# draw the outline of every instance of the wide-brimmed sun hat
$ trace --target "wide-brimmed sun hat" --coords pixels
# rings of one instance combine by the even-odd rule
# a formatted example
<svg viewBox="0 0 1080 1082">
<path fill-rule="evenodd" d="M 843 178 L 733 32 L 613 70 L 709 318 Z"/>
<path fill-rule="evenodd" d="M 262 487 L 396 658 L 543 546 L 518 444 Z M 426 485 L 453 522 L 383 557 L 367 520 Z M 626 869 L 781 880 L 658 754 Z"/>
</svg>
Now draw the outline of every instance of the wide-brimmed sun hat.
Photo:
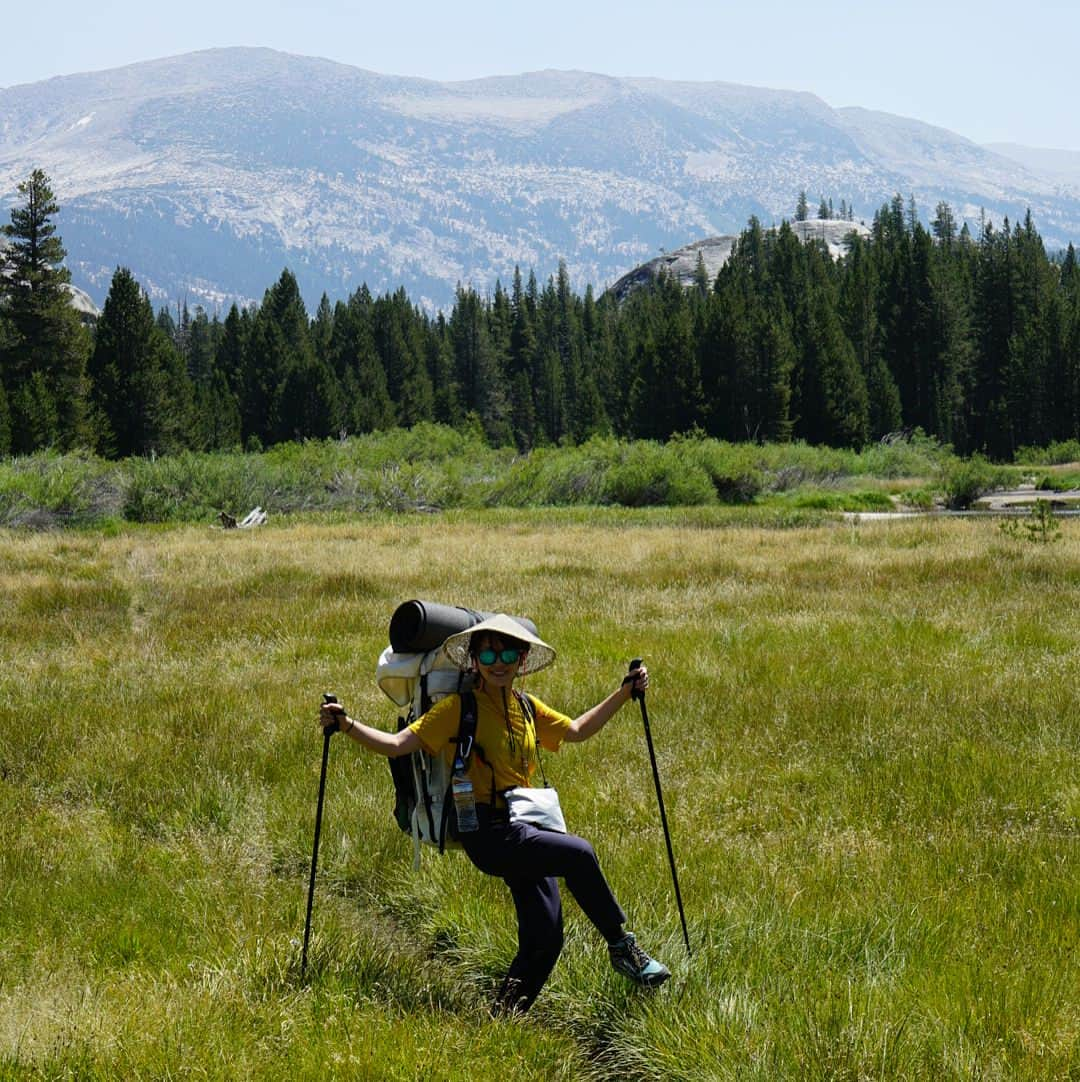
<svg viewBox="0 0 1080 1082">
<path fill-rule="evenodd" d="M 508 615 L 499 613 L 447 638 L 441 649 L 454 665 L 466 671 L 472 666 L 469 650 L 472 635 L 487 632 L 496 637 L 514 639 L 529 647 L 518 672 L 522 675 L 537 672 L 555 661 L 556 653 L 552 647 Z"/>
</svg>

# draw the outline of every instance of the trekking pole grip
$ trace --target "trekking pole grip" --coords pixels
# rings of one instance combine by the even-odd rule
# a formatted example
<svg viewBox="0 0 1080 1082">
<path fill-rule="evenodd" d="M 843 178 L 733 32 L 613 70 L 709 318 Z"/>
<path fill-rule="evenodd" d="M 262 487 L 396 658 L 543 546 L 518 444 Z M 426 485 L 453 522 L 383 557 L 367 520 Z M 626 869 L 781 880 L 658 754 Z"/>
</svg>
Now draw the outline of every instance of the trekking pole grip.
<svg viewBox="0 0 1080 1082">
<path fill-rule="evenodd" d="M 340 731 L 340 718 L 338 718 L 335 725 L 331 727 L 326 725 L 323 730 L 325 735 L 329 736 Z M 329 693 L 323 693 L 322 699 L 324 705 L 331 704 L 339 704 L 336 695 Z"/>
<path fill-rule="evenodd" d="M 632 685 L 631 696 L 632 700 L 637 701 L 643 701 L 645 693 L 636 689 Z M 631 673 L 642 665 L 642 658 L 635 658 L 630 662 L 628 672 Z M 629 674 L 624 681 L 633 683 Z"/>
</svg>

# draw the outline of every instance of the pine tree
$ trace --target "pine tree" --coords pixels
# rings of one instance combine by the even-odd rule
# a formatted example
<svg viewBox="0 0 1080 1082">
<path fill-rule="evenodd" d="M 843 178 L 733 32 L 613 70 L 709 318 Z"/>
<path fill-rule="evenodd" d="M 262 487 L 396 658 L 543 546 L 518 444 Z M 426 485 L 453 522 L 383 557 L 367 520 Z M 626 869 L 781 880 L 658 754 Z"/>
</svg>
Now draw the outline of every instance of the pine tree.
<svg viewBox="0 0 1080 1082">
<path fill-rule="evenodd" d="M 973 363 L 973 350 L 971 316 L 971 247 L 961 236 L 955 236 L 955 223 L 951 221 L 951 209 L 941 203 L 934 225 L 938 243 L 933 253 L 930 271 L 931 339 L 934 358 L 932 369 L 932 419 L 926 430 L 961 451 L 967 451 L 970 435 L 970 415 L 969 402 Z"/>
<path fill-rule="evenodd" d="M 506 387 L 512 416 L 513 412 L 511 379 L 513 322 L 512 304 L 509 296 L 502 286 L 501 281 L 497 279 L 492 297 L 486 304 L 486 322 L 496 365 L 503 377 L 503 382 Z"/>
<path fill-rule="evenodd" d="M 342 388 L 343 410 L 342 428 L 348 432 L 365 433 L 389 428 L 396 423 L 395 408 L 388 391 L 386 373 L 374 345 L 372 330 L 373 300 L 365 284 L 351 296 L 345 305 L 339 304 L 335 310 L 333 334 L 330 349 L 332 363 Z"/>
<path fill-rule="evenodd" d="M 11 450 L 11 435 L 10 412 L 7 395 L 2 382 L 0 382 L 0 457 L 7 456 Z"/>
<path fill-rule="evenodd" d="M 752 394 L 746 418 L 746 437 L 759 441 L 787 442 L 791 439 L 793 428 L 791 413 L 791 379 L 797 361 L 790 316 L 780 303 L 778 295 L 771 293 L 759 299 L 752 314 L 752 337 L 754 354 Z"/>
<path fill-rule="evenodd" d="M 684 289 L 674 276 L 662 274 L 657 282 L 648 329 L 643 340 L 635 386 L 634 408 L 636 433 L 647 438 L 664 439 L 699 426 L 704 418 L 704 403 L 698 357 L 689 305 Z"/>
<path fill-rule="evenodd" d="M 95 344 L 89 367 L 92 381 L 92 399 L 98 418 L 100 451 L 118 457 L 177 451 L 186 445 L 191 422 L 191 387 L 172 343 L 157 324 L 149 300 L 127 268 L 116 269 L 96 332 Z"/>
<path fill-rule="evenodd" d="M 1067 294 L 1073 289 L 1077 282 L 1080 270 L 1074 245 L 1070 242 L 1061 263 L 1059 279 L 1062 290 Z"/>
<path fill-rule="evenodd" d="M 216 318 L 212 323 L 202 305 L 196 305 L 194 317 L 188 321 L 186 363 L 189 377 L 196 386 L 204 385 L 212 380 L 215 366 L 215 355 L 222 328 L 220 323 Z"/>
<path fill-rule="evenodd" d="M 702 298 L 707 297 L 711 287 L 706 266 L 704 259 L 703 253 L 700 249 L 697 254 L 693 282 L 698 293 Z"/>
<path fill-rule="evenodd" d="M 1044 342 L 1044 365 L 1039 396 L 1042 430 L 1030 442 L 1036 443 L 1072 438 L 1074 418 L 1076 414 L 1076 399 L 1073 381 L 1073 368 L 1068 355 L 1069 323 L 1065 299 L 1055 279 L 1047 290 L 1043 320 Z"/>
<path fill-rule="evenodd" d="M 1009 381 L 1009 343 L 1015 330 L 1015 277 L 1013 244 L 1008 219 L 999 233 L 989 221 L 984 224 L 980 240 L 974 294 L 973 319 L 977 345 L 977 364 L 973 379 L 972 410 L 972 441 L 974 447 L 999 458 L 1009 457 L 1015 444 L 1008 411 L 1007 396 Z"/>
<path fill-rule="evenodd" d="M 950 249 L 957 238 L 957 231 L 955 217 L 951 208 L 947 202 L 941 201 L 937 206 L 932 228 L 935 237 L 939 244 L 946 250 Z"/>
<path fill-rule="evenodd" d="M 1064 313 L 1064 364 L 1067 393 L 1071 406 L 1067 420 L 1068 424 L 1067 438 L 1080 438 L 1080 273 L 1077 273 L 1075 253 L 1071 244 L 1061 271 L 1062 302 Z"/>
<path fill-rule="evenodd" d="M 809 214 L 809 210 L 806 191 L 802 189 L 799 194 L 795 215 L 795 221 L 802 222 L 808 220 Z"/>
<path fill-rule="evenodd" d="M 340 389 L 329 364 L 317 358 L 312 343 L 308 318 L 295 276 L 285 269 L 277 282 L 266 294 L 262 305 L 255 316 L 244 354 L 240 401 L 243 435 L 246 442 L 255 440 L 264 445 L 306 437 L 324 438 L 339 431 L 342 421 Z"/>
<path fill-rule="evenodd" d="M 707 433 L 731 440 L 789 440 L 791 433 L 792 371 L 795 355 L 791 332 L 791 318 L 784 301 L 788 291 L 795 295 L 801 287 L 790 281 L 782 284 L 770 268 L 770 241 L 757 218 L 752 216 L 718 275 L 696 329 L 703 396 L 703 423 Z M 790 242 L 794 261 L 801 259 L 798 242 L 790 226 L 784 224 L 784 249 Z"/>
<path fill-rule="evenodd" d="M 433 389 L 433 419 L 440 424 L 458 426 L 464 414 L 460 398 L 460 389 L 454 376 L 454 357 L 446 317 L 440 312 L 430 328 L 426 345 L 426 359 L 428 375 Z"/>
<path fill-rule="evenodd" d="M 331 344 L 333 336 L 334 310 L 325 291 L 321 297 L 315 318 L 311 325 L 312 346 L 317 360 L 324 364 L 331 364 Z"/>
<path fill-rule="evenodd" d="M 1061 313 L 1055 301 L 1056 274 L 1051 267 L 1029 209 L 1022 224 L 1016 223 L 1013 233 L 1013 249 L 1015 254 L 1013 283 L 1015 320 L 1008 351 L 1007 401 L 1015 446 L 1047 441 L 1053 431 L 1056 404 L 1053 399 L 1059 390 L 1061 360 L 1055 355 L 1060 349 Z"/>
<path fill-rule="evenodd" d="M 467 412 L 473 412 L 478 416 L 487 440 L 494 445 L 514 444 L 511 401 L 505 375 L 491 333 L 483 302 L 476 292 L 459 286 L 455 305 L 449 321 L 450 338 L 453 346 L 457 380 L 463 391 L 463 404 Z"/>
<path fill-rule="evenodd" d="M 800 417 L 794 433 L 809 442 L 838 446 L 861 447 L 869 437 L 869 413 L 867 389 L 850 342 L 845 335 L 838 315 L 835 289 L 819 246 L 809 243 L 804 246 L 806 258 L 805 289 L 796 313 Z"/>
<path fill-rule="evenodd" d="M 581 302 L 572 291 L 566 262 L 560 259 L 556 281 L 556 308 L 555 335 L 564 381 L 564 403 L 563 412 L 566 419 L 567 433 L 574 442 L 580 442 L 606 427 L 603 408 L 594 376 L 586 369 L 584 354 L 585 338 L 582 322 Z"/>
<path fill-rule="evenodd" d="M 758 400 L 758 308 L 766 302 L 768 285 L 757 264 L 760 253 L 761 233 L 759 222 L 754 217 L 737 242 L 729 258 L 718 274 L 714 293 L 709 300 L 698 334 L 699 361 L 705 405 L 705 428 L 710 434 L 731 440 L 764 438 Z"/>
<path fill-rule="evenodd" d="M 934 321 L 935 307 L 933 291 L 934 258 L 932 237 L 914 215 L 909 222 L 905 296 L 908 304 L 902 316 L 907 326 L 908 353 L 906 366 L 909 377 L 907 381 L 907 395 L 904 399 L 904 411 L 909 423 L 935 434 L 940 433 L 943 426 L 942 420 L 937 411 L 942 378 L 940 350 L 942 345 L 938 327 Z"/>
<path fill-rule="evenodd" d="M 218 367 L 218 353 L 227 333 L 217 316 L 211 321 L 202 305 L 196 305 L 193 317 L 186 302 L 178 308 L 179 316 L 175 322 L 167 310 L 160 311 L 157 318 L 158 327 L 171 336 L 177 356 L 186 372 L 190 385 L 192 401 L 192 426 L 188 442 L 191 447 L 201 450 L 231 449 L 241 443 L 239 404 L 230 382 L 234 364 L 225 369 Z"/>
<path fill-rule="evenodd" d="M 233 304 L 223 324 L 220 339 L 215 349 L 214 364 L 215 370 L 221 373 L 225 379 L 232 396 L 238 400 L 244 374 L 244 357 L 248 338 L 251 330 L 252 314 L 249 309 L 240 310 L 237 305 Z"/>
<path fill-rule="evenodd" d="M 608 340 L 601 334 L 600 317 L 591 285 L 589 285 L 580 306 L 580 316 L 576 330 L 580 344 L 577 351 L 580 358 L 577 391 L 572 407 L 572 428 L 578 441 L 583 441 L 594 435 L 610 433 L 610 424 L 600 387 L 601 383 L 600 371 L 605 364 L 609 363 L 609 356 L 603 352 Z"/>
<path fill-rule="evenodd" d="M 869 436 L 877 439 L 902 427 L 902 415 L 899 391 L 882 355 L 880 327 L 877 314 L 878 292 L 877 270 L 867 243 L 856 235 L 852 239 L 846 256 L 839 300 L 839 311 L 846 335 L 852 345 L 867 388 Z"/>
<path fill-rule="evenodd" d="M 284 380 L 283 356 L 285 347 L 279 331 L 268 314 L 268 291 L 263 304 L 253 312 L 250 328 L 244 339 L 237 394 L 240 409 L 242 438 L 246 449 L 260 449 L 273 441 L 279 428 L 277 420 L 272 414 L 279 397 L 279 388 Z"/>
<path fill-rule="evenodd" d="M 10 223 L 2 230 L 10 243 L 3 252 L 5 277 L 3 291 L 7 305 L 6 315 L 17 338 L 29 349 L 45 344 L 46 329 L 42 321 L 54 306 L 67 305 L 64 287 L 70 280 L 70 273 L 62 266 L 66 253 L 52 220 L 60 211 L 47 176 L 37 168 L 28 180 L 19 184 L 17 189 L 24 202 L 10 210 Z M 16 367 L 16 376 L 27 374 Z"/>
<path fill-rule="evenodd" d="M 535 307 L 527 303 L 519 267 L 515 266 L 510 302 L 511 321 L 507 367 L 511 396 L 511 420 L 515 442 L 520 450 L 525 451 L 535 446 L 541 438 L 531 376 L 536 364 L 537 343 L 533 325 Z"/>
<path fill-rule="evenodd" d="M 9 243 L 0 253 L 0 302 L 10 330 L 0 350 L 0 377 L 6 388 L 11 419 L 11 439 L 14 450 L 24 452 L 48 445 L 68 448 L 88 442 L 91 436 L 88 421 L 86 367 L 90 339 L 71 306 L 65 286 L 71 278 L 63 263 L 66 254 L 52 219 L 60 212 L 48 178 L 40 169 L 35 169 L 28 180 L 17 185 L 23 201 L 12 209 L 10 222 L 3 231 Z"/>
<path fill-rule="evenodd" d="M 905 220 L 902 197 L 897 195 L 878 211 L 873 222 L 869 252 L 871 265 L 868 271 L 877 277 L 877 320 L 881 354 L 889 375 L 899 394 L 902 424 L 909 425 L 924 423 L 916 420 L 919 397 L 919 375 L 914 360 L 918 350 L 916 339 L 915 301 L 912 295 L 913 272 L 912 239 Z"/>
<path fill-rule="evenodd" d="M 389 394 L 395 405 L 398 423 L 407 427 L 432 418 L 434 394 L 426 363 L 422 317 L 412 306 L 402 286 L 391 296 L 381 297 L 374 302 L 372 313 L 372 330 L 374 346 L 384 368 Z"/>
<path fill-rule="evenodd" d="M 61 422 L 57 395 L 41 369 L 34 369 L 16 390 L 14 398 L 14 413 L 16 420 L 16 450 L 28 451 L 40 448 L 56 446 L 60 444 Z"/>
<path fill-rule="evenodd" d="M 591 312 L 586 309 L 583 325 L 591 343 L 591 355 L 592 373 L 604 414 L 604 432 L 613 433 L 619 430 L 617 419 L 625 393 L 625 377 L 623 371 L 623 362 L 618 343 L 618 321 L 619 306 L 613 295 L 605 292 L 596 300 Z"/>
</svg>

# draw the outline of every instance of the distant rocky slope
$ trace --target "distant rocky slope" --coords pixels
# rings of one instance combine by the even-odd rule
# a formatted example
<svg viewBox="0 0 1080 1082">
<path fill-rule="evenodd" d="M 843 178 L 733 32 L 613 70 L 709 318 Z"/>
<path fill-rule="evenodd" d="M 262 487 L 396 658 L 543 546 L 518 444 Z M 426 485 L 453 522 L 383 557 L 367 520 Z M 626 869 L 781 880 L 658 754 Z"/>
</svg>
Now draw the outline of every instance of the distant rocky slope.
<svg viewBox="0 0 1080 1082">
<path fill-rule="evenodd" d="M 72 285 L 64 286 L 71 298 L 71 305 L 85 322 L 95 320 L 101 315 L 100 310 L 89 295 L 84 290 Z"/>
<path fill-rule="evenodd" d="M 325 61 L 258 49 L 210 51 L 0 90 L 0 198 L 14 199 L 15 186 L 36 166 L 47 170 L 63 208 L 59 222 L 75 283 L 101 304 L 116 265 L 128 266 L 157 301 L 218 304 L 259 297 L 288 265 L 313 305 L 323 291 L 338 299 L 365 282 L 376 292 L 404 285 L 413 299 L 430 306 L 445 305 L 459 282 L 489 291 L 518 265 L 544 279 L 565 259 L 574 286 L 604 289 L 640 263 L 699 238 L 738 233 L 755 214 L 768 226 L 792 216 L 799 191 L 806 190 L 812 211 L 822 197 L 847 201 L 865 221 L 898 191 L 931 216 L 938 201 L 947 200 L 959 218 L 1018 218 L 1028 209 L 1051 247 L 1080 238 L 1080 186 L 921 122 L 858 109 L 834 110 L 811 94 L 716 83 L 673 82 L 550 71 L 453 83 L 381 75 Z"/>
<path fill-rule="evenodd" d="M 653 282 L 661 272 L 676 277 L 684 287 L 694 282 L 700 256 L 710 283 L 730 256 L 738 236 L 730 234 L 693 242 L 670 253 L 665 253 L 642 264 L 621 277 L 611 287 L 611 292 L 621 301 L 635 289 Z M 813 239 L 824 242 L 831 255 L 836 259 L 846 251 L 845 241 L 853 232 L 865 236 L 870 232 L 866 224 L 844 220 L 825 219 L 790 222 L 793 230 L 802 241 Z"/>
</svg>

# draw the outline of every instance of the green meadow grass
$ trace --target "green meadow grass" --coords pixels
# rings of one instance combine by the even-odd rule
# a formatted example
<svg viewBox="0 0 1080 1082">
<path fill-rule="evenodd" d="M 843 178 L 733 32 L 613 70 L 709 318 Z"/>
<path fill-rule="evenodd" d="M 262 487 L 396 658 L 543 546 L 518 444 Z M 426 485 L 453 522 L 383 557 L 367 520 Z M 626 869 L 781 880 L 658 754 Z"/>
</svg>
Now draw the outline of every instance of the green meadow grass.
<svg viewBox="0 0 1080 1082">
<path fill-rule="evenodd" d="M 1080 527 L 1067 520 L 1055 545 L 1029 545 L 987 522 L 929 519 L 847 525 L 813 511 L 697 510 L 501 511 L 306 521 L 227 533 L 196 526 L 0 536 L 0 1078 L 743 1079 L 1073 1079 L 1080 1076 L 1080 721 L 1077 717 Z M 592 840 L 642 943 L 673 967 L 674 979 L 655 994 L 637 992 L 608 969 L 605 948 L 569 899 L 566 949 L 535 1009 L 524 1021 L 489 1020 L 484 1008 L 515 947 L 509 892 L 454 853 L 411 869 L 411 843 L 391 822 L 387 765 L 342 739 L 332 743 L 307 983 L 298 975 L 322 738 L 314 721 L 322 691 L 335 691 L 354 715 L 391 729 L 396 710 L 374 687 L 373 672 L 393 607 L 412 596 L 528 615 L 560 653 L 556 665 L 528 681 L 527 690 L 573 713 L 615 687 L 630 657 L 644 655 L 654 676 L 648 704 L 694 952 L 685 957 L 639 714 L 628 706 L 594 739 L 545 760 L 572 827 Z"/>
</svg>

